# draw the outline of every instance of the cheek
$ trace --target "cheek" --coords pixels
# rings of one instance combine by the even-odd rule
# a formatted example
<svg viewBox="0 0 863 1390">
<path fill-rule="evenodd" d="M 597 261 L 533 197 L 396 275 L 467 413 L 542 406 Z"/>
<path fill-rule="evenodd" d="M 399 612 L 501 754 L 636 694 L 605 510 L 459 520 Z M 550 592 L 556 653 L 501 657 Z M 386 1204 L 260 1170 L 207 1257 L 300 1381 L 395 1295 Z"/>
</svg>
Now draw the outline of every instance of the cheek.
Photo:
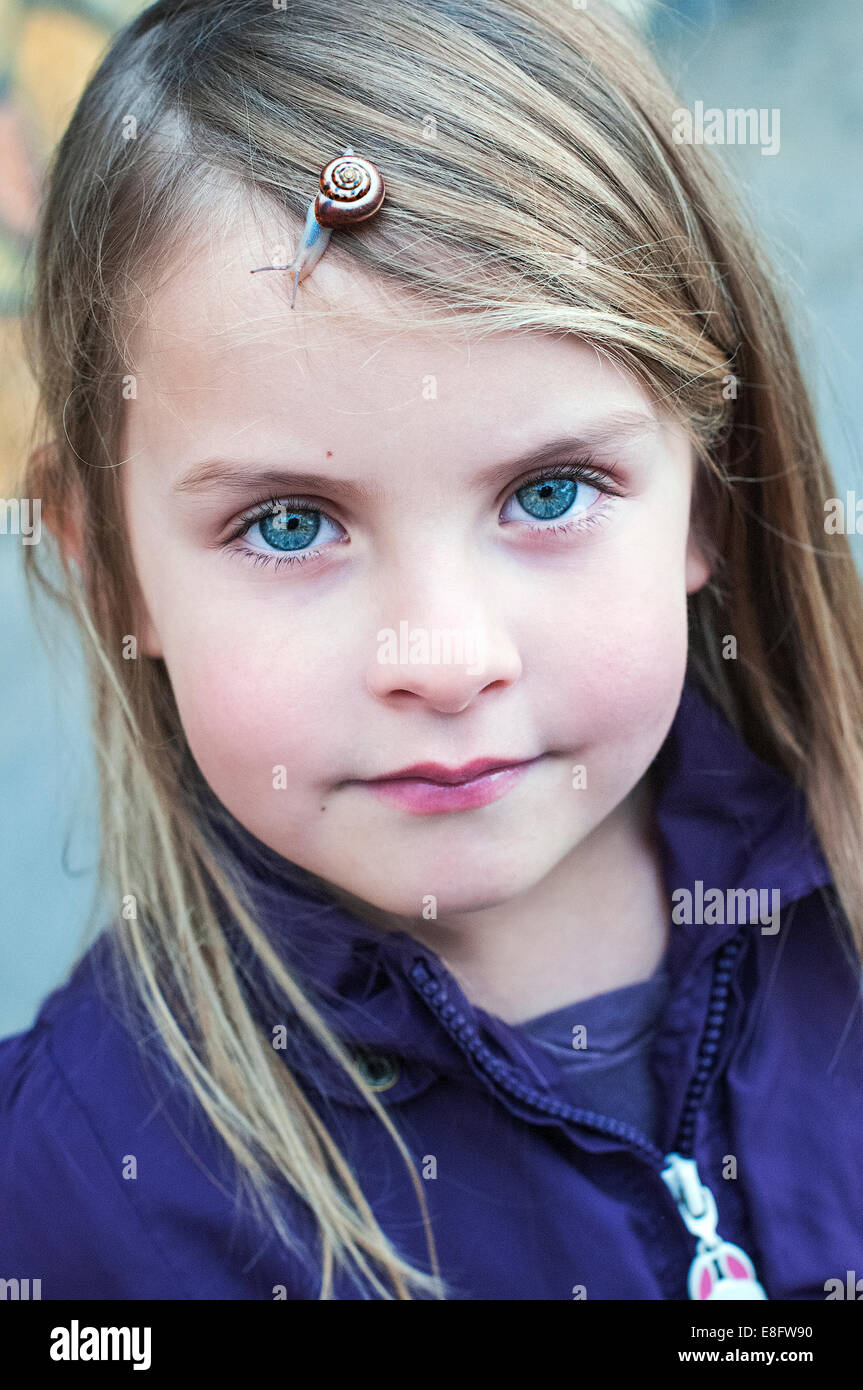
<svg viewBox="0 0 863 1390">
<path fill-rule="evenodd" d="M 640 534 L 629 533 L 622 544 L 596 550 L 595 563 L 585 568 L 567 587 L 565 603 L 559 594 L 554 609 L 557 619 L 546 627 L 544 678 L 538 683 L 551 725 L 559 731 L 562 743 L 612 757 L 618 748 L 622 759 L 647 765 L 661 744 L 676 711 L 685 675 L 688 644 L 687 599 L 685 581 L 685 542 L 681 525 L 681 536 L 664 534 L 661 544 L 646 526 Z"/>
<path fill-rule="evenodd" d="M 311 660 L 283 622 L 273 629 L 236 632 L 215 626 L 205 636 L 184 636 L 175 652 L 166 647 L 165 657 L 181 720 L 191 751 L 209 785 L 234 814 L 248 820 L 248 811 L 254 811 L 253 820 L 277 793 L 282 811 L 293 787 L 313 780 L 331 740 L 339 694 L 327 684 L 323 654 Z M 284 786 L 273 786 L 280 767 L 285 768 Z"/>
</svg>

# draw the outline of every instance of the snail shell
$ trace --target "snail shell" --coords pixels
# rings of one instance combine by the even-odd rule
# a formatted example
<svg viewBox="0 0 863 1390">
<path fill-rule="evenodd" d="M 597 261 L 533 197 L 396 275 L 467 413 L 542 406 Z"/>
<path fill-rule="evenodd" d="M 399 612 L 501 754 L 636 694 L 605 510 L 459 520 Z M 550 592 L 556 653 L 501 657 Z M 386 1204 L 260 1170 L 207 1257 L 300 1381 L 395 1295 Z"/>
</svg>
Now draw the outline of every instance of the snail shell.
<svg viewBox="0 0 863 1390">
<path fill-rule="evenodd" d="M 316 220 L 322 227 L 337 228 L 363 221 L 377 212 L 385 198 L 385 182 L 376 166 L 369 161 L 353 154 L 342 154 L 330 162 L 323 170 L 320 177 L 321 192 L 316 197 L 314 207 Z"/>
</svg>

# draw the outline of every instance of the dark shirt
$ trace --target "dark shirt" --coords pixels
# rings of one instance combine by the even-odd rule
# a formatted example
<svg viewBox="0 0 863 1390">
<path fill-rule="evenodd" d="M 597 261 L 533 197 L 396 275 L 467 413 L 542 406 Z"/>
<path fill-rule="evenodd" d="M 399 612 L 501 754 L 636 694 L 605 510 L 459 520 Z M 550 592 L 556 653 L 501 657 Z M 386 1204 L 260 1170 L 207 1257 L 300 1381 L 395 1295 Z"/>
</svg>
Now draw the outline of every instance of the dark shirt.
<svg viewBox="0 0 863 1390">
<path fill-rule="evenodd" d="M 669 978 L 663 961 L 649 979 L 588 998 L 517 1025 L 552 1057 L 559 1072 L 561 1097 L 570 1104 L 625 1121 L 657 1143 L 656 1087 L 649 1068 L 649 1055 L 654 1032 L 668 994 Z"/>
</svg>

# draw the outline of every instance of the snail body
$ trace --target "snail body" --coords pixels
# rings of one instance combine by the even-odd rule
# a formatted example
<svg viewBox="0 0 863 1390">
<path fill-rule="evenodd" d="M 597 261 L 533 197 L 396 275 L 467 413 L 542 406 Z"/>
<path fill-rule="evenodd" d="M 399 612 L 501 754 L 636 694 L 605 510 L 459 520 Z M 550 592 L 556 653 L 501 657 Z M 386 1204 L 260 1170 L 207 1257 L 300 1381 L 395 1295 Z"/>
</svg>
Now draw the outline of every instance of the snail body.
<svg viewBox="0 0 863 1390">
<path fill-rule="evenodd" d="M 376 213 L 384 201 L 385 185 L 379 170 L 372 162 L 354 154 L 350 148 L 346 148 L 343 154 L 330 161 L 320 174 L 320 191 L 308 207 L 303 233 L 294 260 L 288 265 L 259 267 L 252 271 L 275 269 L 288 270 L 295 276 L 291 304 L 293 310 L 298 284 L 312 272 L 326 249 L 332 230 L 364 221 Z"/>
</svg>

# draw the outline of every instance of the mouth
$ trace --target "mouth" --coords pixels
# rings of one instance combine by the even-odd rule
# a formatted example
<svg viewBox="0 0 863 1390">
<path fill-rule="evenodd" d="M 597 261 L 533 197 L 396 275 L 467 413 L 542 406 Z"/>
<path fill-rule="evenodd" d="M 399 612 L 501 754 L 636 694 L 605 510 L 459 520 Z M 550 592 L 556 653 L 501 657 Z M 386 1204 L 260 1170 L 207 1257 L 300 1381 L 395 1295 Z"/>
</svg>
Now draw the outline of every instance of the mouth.
<svg viewBox="0 0 863 1390">
<path fill-rule="evenodd" d="M 359 783 L 378 798 L 414 814 L 427 814 L 477 808 L 499 799 L 520 781 L 531 767 L 541 761 L 541 757 L 512 761 L 491 758 L 479 759 L 456 768 L 434 763 L 421 763 L 384 776 Z"/>
<path fill-rule="evenodd" d="M 375 783 L 400 780 L 424 780 L 437 784 L 452 785 L 461 784 L 474 780 L 479 776 L 489 772 L 520 765 L 535 759 L 481 758 L 455 768 L 449 768 L 442 764 L 432 762 L 418 763 L 389 774 L 370 780 Z"/>
</svg>

